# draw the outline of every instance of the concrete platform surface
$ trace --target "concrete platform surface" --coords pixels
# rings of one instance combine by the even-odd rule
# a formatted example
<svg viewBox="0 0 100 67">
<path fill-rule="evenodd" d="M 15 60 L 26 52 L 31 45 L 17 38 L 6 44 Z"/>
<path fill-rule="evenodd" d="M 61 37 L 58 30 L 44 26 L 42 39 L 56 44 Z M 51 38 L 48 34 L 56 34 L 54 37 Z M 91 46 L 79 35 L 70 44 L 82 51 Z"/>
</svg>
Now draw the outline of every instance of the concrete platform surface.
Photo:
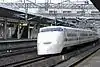
<svg viewBox="0 0 100 67">
<path fill-rule="evenodd" d="M 25 42 L 30 41 L 36 41 L 38 39 L 9 39 L 5 40 L 1 39 L 3 40 L 0 39 L 0 43 L 12 42 L 20 42 L 25 41 L 23 42 L 27 41 Z"/>
<path fill-rule="evenodd" d="M 77 65 L 74 67 L 100 67 L 100 48 L 98 51 L 83 61 L 81 62 Z"/>
</svg>

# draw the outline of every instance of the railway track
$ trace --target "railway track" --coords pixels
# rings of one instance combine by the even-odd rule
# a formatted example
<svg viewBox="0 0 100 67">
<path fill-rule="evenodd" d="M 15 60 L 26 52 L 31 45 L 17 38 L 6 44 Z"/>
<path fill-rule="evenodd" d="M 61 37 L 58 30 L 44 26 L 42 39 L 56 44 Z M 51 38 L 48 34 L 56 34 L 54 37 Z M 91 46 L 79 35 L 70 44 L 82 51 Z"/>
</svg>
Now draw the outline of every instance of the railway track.
<svg viewBox="0 0 100 67">
<path fill-rule="evenodd" d="M 37 56 L 39 55 L 34 56 L 31 58 L 16 62 L 12 63 L 13 64 L 4 65 L 4 67 L 72 67 L 80 61 L 86 57 L 90 55 L 94 52 L 99 49 L 100 46 L 95 44 L 96 45 L 90 46 L 92 45 L 86 46 L 83 48 L 83 46 L 79 48 L 73 48 L 69 50 L 66 52 L 66 49 L 64 53 L 52 55 L 44 56 Z"/>
<path fill-rule="evenodd" d="M 53 66 L 56 67 L 75 67 L 77 65 L 90 56 L 100 49 L 100 47 L 99 42 L 100 44 L 99 40 L 98 42 L 94 42 L 96 43 L 93 42 L 89 45 L 93 45 L 91 46 L 85 47 L 85 51 L 84 48 L 77 51 L 80 53 L 78 54 L 77 55 L 70 58 L 70 59 L 55 65 Z M 92 43 L 93 43 L 93 44 L 92 44 Z"/>
<path fill-rule="evenodd" d="M 21 61 L 21 64 L 20 62 L 14 63 L 14 64 L 9 66 L 8 64 L 8 67 L 20 67 L 24 65 L 31 64 L 29 63 L 34 63 L 39 61 L 44 60 L 50 57 L 51 56 L 44 56 L 46 57 L 42 56 L 38 56 L 35 58 L 33 58 Z"/>
<path fill-rule="evenodd" d="M 12 63 L 10 64 L 2 65 L 2 67 L 19 67 L 23 65 L 24 64 L 29 64 L 31 62 L 36 62 L 47 58 L 49 57 L 38 56 L 36 57 L 35 57 L 28 59 L 17 62 Z"/>
<path fill-rule="evenodd" d="M 1 54 L 0 54 L 0 67 L 5 67 L 6 65 L 9 65 L 19 61 L 18 62 L 26 59 L 25 59 L 34 58 L 36 57 L 36 52 L 37 50 L 36 50 L 36 46 L 28 46 L 28 47 L 12 48 L 12 49 L 5 49 L 5 50 L 1 50 Z M 11 52 L 7 52 L 7 50 L 10 50 Z M 19 59 L 20 57 L 24 59 Z M 31 53 L 33 53 L 32 56 Z M 27 56 L 30 56 L 27 58 Z M 17 58 L 18 60 L 15 59 Z M 4 51 L 6 51 L 4 52 Z M 15 57 L 16 57 L 16 58 Z M 24 57 L 24 58 L 23 58 Z M 26 57 L 26 58 L 25 58 Z"/>
<path fill-rule="evenodd" d="M 79 55 L 72 57 L 71 58 L 71 59 L 65 61 L 65 62 L 55 65 L 55 67 L 76 67 L 74 66 L 79 65 L 77 64 L 84 60 L 88 57 L 90 56 L 98 50 L 99 50 L 100 46 L 98 47 L 99 46 L 96 47 L 91 49 L 87 51 L 82 53 Z"/>
<path fill-rule="evenodd" d="M 83 46 L 85 47 L 81 46 L 80 45 L 77 49 L 76 47 L 72 48 L 71 49 L 66 51 L 66 49 L 60 54 L 50 55 L 42 56 L 38 56 L 36 50 L 34 51 L 30 51 L 19 55 L 23 55 L 24 56 L 20 56 L 18 57 L 19 54 L 18 54 L 12 57 L 14 58 L 15 57 L 19 58 L 23 57 L 25 58 L 20 60 L 14 61 L 11 63 L 7 63 L 0 66 L 5 67 L 72 67 L 76 64 L 81 61 L 85 58 L 93 53 L 99 49 L 100 47 L 98 44 L 99 43 L 96 43 L 91 46 L 90 42 L 89 44 L 88 42 L 87 45 L 90 44 L 89 46 Z"/>
<path fill-rule="evenodd" d="M 13 55 L 17 55 L 29 52 L 34 51 L 36 51 L 36 45 L 32 46 L 24 47 L 14 48 L 8 49 L 0 50 L 0 58 L 8 57 Z"/>
</svg>

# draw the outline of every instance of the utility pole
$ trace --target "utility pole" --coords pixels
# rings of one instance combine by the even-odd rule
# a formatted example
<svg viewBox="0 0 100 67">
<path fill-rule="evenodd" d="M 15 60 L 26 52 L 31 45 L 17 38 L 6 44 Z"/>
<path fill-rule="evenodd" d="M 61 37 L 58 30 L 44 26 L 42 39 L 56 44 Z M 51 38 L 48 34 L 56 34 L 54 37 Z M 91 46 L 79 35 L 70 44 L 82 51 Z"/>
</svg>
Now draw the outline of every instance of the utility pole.
<svg viewBox="0 0 100 67">
<path fill-rule="evenodd" d="M 35 0 L 35 4 L 36 2 L 36 0 Z"/>
<path fill-rule="evenodd" d="M 28 6 L 26 2 L 26 0 L 24 0 L 25 8 L 25 20 L 27 24 L 28 32 L 28 40 L 30 37 L 30 29 L 29 26 L 30 28 L 30 23 L 28 21 L 28 14 L 27 16 L 28 10 Z"/>
<path fill-rule="evenodd" d="M 49 0 L 45 0 L 45 10 L 48 11 L 49 4 Z"/>
<path fill-rule="evenodd" d="M 25 20 L 27 23 L 27 18 L 28 6 L 25 0 L 24 0 L 25 10 Z"/>
<path fill-rule="evenodd" d="M 51 2 L 51 0 L 50 0 L 50 4 Z"/>
<path fill-rule="evenodd" d="M 54 11 L 55 19 L 54 23 L 55 21 L 55 27 L 57 23 L 57 14 L 55 10 Z"/>
</svg>

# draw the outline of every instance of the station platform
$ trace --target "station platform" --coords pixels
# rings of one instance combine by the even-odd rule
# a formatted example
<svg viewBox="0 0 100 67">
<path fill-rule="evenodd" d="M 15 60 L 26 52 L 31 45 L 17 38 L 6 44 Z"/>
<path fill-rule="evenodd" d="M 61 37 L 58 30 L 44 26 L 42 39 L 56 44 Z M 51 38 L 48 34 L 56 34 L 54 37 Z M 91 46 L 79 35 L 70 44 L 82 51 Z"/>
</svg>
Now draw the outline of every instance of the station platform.
<svg viewBox="0 0 100 67">
<path fill-rule="evenodd" d="M 33 41 L 37 41 L 37 39 L 9 39 L 3 40 L 5 39 L 0 39 L 0 43 L 5 43 L 18 42 L 24 42 Z"/>
<path fill-rule="evenodd" d="M 97 52 L 96 50 L 96 53 L 95 53 L 83 61 L 81 62 L 77 65 L 74 67 L 100 67 L 100 48 Z"/>
</svg>

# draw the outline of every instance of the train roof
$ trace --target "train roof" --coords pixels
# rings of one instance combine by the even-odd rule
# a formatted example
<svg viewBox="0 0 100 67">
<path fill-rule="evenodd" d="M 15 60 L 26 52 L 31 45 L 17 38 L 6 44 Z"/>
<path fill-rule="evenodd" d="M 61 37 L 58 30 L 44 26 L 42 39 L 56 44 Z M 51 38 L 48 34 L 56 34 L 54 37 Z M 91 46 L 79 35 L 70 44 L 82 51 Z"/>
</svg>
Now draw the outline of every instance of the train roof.
<svg viewBox="0 0 100 67">
<path fill-rule="evenodd" d="M 41 29 L 52 28 L 58 28 L 58 27 L 70 29 L 78 30 L 89 31 L 93 31 L 91 30 L 79 28 L 74 28 L 61 26 L 49 26 L 40 28 Z"/>
</svg>

